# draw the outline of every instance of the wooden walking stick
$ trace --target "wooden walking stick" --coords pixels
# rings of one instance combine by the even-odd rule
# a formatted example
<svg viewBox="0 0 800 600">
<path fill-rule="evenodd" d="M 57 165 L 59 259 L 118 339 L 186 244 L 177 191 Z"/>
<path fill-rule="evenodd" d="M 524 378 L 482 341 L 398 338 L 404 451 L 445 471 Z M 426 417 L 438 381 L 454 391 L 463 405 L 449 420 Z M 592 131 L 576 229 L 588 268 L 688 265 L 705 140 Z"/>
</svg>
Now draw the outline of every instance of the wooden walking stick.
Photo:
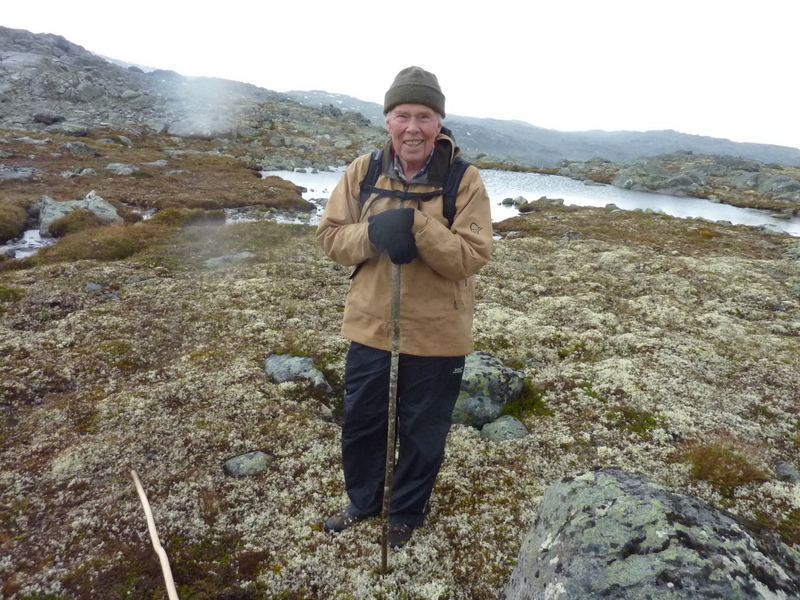
<svg viewBox="0 0 800 600">
<path fill-rule="evenodd" d="M 401 264 L 392 263 L 392 345 L 389 390 L 386 462 L 382 511 L 381 562 L 381 572 L 385 574 L 388 570 L 387 566 L 389 517 L 390 500 L 395 459 L 396 437 L 396 414 L 398 379 L 400 346 L 400 310 Z"/>
<path fill-rule="evenodd" d="M 153 546 L 160 560 L 167 590 L 169 600 L 179 600 L 174 583 L 169 561 L 165 551 L 161 545 L 158 537 L 153 516 L 146 496 L 136 471 L 132 469 L 131 474 L 136 488 L 143 506 L 147 520 L 149 532 Z"/>
</svg>

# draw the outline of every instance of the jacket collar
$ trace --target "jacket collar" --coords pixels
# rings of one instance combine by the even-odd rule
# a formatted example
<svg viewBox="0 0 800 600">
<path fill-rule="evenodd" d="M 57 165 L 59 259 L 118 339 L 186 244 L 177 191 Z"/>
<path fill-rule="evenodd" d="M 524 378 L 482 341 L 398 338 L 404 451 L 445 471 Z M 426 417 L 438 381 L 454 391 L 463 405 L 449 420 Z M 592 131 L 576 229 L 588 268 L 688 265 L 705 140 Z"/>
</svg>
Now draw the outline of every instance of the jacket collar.
<svg viewBox="0 0 800 600">
<path fill-rule="evenodd" d="M 454 158 L 460 154 L 460 150 L 456 145 L 452 132 L 447 128 L 443 126 L 437 138 L 435 146 L 427 170 L 420 179 L 413 182 L 417 184 L 424 184 L 439 187 L 443 187 L 449 167 Z M 394 180 L 401 181 L 394 170 L 394 159 L 391 141 L 384 147 L 382 163 L 382 174 Z"/>
</svg>

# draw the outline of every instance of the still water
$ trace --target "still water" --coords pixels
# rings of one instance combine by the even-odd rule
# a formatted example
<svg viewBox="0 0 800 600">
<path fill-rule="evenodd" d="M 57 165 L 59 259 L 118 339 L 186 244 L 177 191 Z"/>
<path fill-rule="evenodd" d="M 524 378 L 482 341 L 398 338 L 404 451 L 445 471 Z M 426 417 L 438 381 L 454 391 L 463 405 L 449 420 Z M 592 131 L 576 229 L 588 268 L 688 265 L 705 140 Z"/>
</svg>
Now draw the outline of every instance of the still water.
<svg viewBox="0 0 800 600">
<path fill-rule="evenodd" d="M 494 170 L 482 170 L 481 174 L 492 202 L 493 221 L 500 221 L 518 214 L 517 209 L 501 204 L 504 199 L 522 196 L 531 202 L 545 196 L 551 199 L 562 198 L 566 204 L 601 207 L 611 203 L 624 210 L 649 209 L 682 218 L 703 218 L 712 221 L 728 221 L 732 223 L 754 226 L 766 226 L 775 231 L 781 231 L 800 237 L 800 219 L 785 220 L 773 218 L 769 212 L 735 207 L 694 198 L 673 196 L 627 190 L 608 185 L 588 185 L 568 177 Z M 327 198 L 341 176 L 342 171 L 313 173 L 284 171 L 271 171 L 263 175 L 277 175 L 307 189 L 304 198 L 309 199 Z"/>
<path fill-rule="evenodd" d="M 732 223 L 753 226 L 765 226 L 772 230 L 800 237 L 800 217 L 787 220 L 773 218 L 769 212 L 735 207 L 699 199 L 632 191 L 605 185 L 586 185 L 582 182 L 559 176 L 482 169 L 481 173 L 492 203 L 492 218 L 496 222 L 518 215 L 516 208 L 502 204 L 503 199 L 523 197 L 532 202 L 543 196 L 552 199 L 562 198 L 566 204 L 603 207 L 611 203 L 624 210 L 649 209 L 682 218 L 703 218 L 712 221 L 728 221 Z M 303 196 L 307 200 L 327 199 L 343 173 L 339 171 L 314 173 L 285 171 L 264 172 L 263 176 L 276 175 L 307 189 Z M 0 246 L 0 251 L 19 258 L 32 255 L 42 246 L 54 240 L 40 238 L 37 230 L 26 231 L 22 239 L 5 246 Z M 312 224 L 318 222 L 320 210 L 314 218 L 302 218 L 286 217 L 285 221 Z"/>
</svg>

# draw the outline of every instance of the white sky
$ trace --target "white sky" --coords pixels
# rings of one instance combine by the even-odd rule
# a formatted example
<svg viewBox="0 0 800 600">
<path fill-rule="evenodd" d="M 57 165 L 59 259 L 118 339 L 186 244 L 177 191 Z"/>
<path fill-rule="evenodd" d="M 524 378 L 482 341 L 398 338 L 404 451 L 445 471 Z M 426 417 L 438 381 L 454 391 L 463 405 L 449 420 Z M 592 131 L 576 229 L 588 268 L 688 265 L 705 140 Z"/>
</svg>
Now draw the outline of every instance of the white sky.
<svg viewBox="0 0 800 600">
<path fill-rule="evenodd" d="M 379 103 L 398 70 L 414 64 L 436 73 L 447 99 L 448 114 L 522 120 L 537 126 L 561 130 L 640 130 L 667 129 L 746 142 L 770 143 L 800 148 L 800 75 L 800 0 L 635 0 L 492 0 L 475 3 L 436 0 L 391 2 L 384 0 L 283 0 L 241 1 L 138 0 L 124 3 L 105 0 L 45 0 L 34 2 L 7 1 L 0 12 L 0 25 L 60 35 L 98 54 L 191 76 L 212 76 L 248 82 L 276 91 L 321 89 Z"/>
</svg>

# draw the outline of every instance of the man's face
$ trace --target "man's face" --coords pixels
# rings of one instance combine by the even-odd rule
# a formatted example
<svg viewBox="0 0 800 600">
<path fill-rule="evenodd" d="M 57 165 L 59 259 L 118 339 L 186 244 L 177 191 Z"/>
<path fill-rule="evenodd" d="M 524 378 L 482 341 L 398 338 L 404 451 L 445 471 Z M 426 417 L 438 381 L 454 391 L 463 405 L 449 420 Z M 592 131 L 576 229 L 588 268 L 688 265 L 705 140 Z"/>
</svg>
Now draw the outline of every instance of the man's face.
<svg viewBox="0 0 800 600">
<path fill-rule="evenodd" d="M 433 148 L 436 138 L 442 127 L 440 118 L 436 111 L 422 104 L 406 103 L 394 107 L 387 116 L 386 127 L 392 138 L 392 145 L 403 166 L 406 176 L 411 177 L 421 170 L 428 158 Z"/>
</svg>

